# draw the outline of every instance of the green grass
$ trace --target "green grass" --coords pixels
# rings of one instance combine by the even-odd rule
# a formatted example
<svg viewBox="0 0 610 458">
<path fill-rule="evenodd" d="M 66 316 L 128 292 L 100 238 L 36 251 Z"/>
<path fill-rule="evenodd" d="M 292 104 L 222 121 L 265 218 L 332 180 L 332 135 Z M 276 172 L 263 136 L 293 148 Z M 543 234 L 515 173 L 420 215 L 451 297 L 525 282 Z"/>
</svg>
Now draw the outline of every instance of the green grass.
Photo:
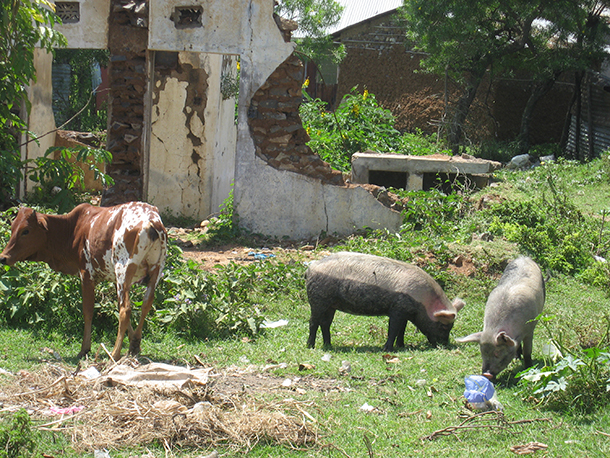
<svg viewBox="0 0 610 458">
<path fill-rule="evenodd" d="M 605 401 L 594 402 L 586 412 L 567 403 L 555 408 L 532 400 L 520 387 L 515 377 L 523 368 L 521 361 L 515 361 L 499 377 L 495 387 L 507 421 L 531 421 L 501 428 L 484 427 L 427 441 L 422 438 L 447 427 L 461 424 L 465 411 L 463 395 L 465 376 L 480 373 L 481 361 L 478 346 L 470 344 L 433 348 L 410 323 L 405 337 L 406 348 L 391 353 L 397 358 L 388 363 L 382 350 L 387 330 L 387 317 L 359 317 L 337 313 L 331 329 L 333 348 L 323 349 L 319 334 L 316 349 L 306 349 L 309 313 L 302 277 L 306 267 L 297 255 L 294 263 L 283 263 L 273 259 L 232 274 L 242 279 L 241 288 L 247 288 L 249 278 L 257 278 L 252 289 L 241 297 L 248 307 L 256 307 L 267 320 L 288 319 L 288 325 L 246 336 L 243 332 L 225 337 L 195 338 L 196 334 L 170 332 L 151 316 L 142 341 L 142 356 L 152 360 L 180 364 L 195 364 L 194 354 L 220 372 L 227 368 L 286 363 L 286 368 L 272 370 L 268 375 L 283 378 L 307 377 L 329 382 L 334 389 L 300 391 L 282 387 L 252 394 L 256 399 L 269 403 L 290 398 L 307 403 L 306 411 L 315 419 L 319 434 L 318 444 L 300 450 L 261 442 L 246 454 L 252 457 L 396 457 L 425 456 L 454 457 L 488 456 L 513 457 L 510 447 L 536 441 L 548 445 L 547 452 L 536 452 L 537 456 L 600 457 L 610 456 L 610 408 Z M 423 204 L 412 204 L 419 211 L 411 216 L 400 236 L 379 232 L 350 237 L 331 248 L 370 252 L 420 263 L 440 282 L 451 299 L 459 294 L 466 302 L 451 333 L 453 338 L 481 330 L 486 298 L 497 282 L 504 262 L 525 251 L 519 241 L 511 242 L 499 233 L 490 242 L 480 239 L 492 222 L 490 210 L 478 210 L 454 199 L 421 197 Z M 545 315 L 552 318 L 536 328 L 533 357 L 536 363 L 543 364 L 542 347 L 552 339 L 561 339 L 562 344 L 576 351 L 591 343 L 608 347 L 602 340 L 610 305 L 607 288 L 582 281 L 585 265 L 568 274 L 553 270 L 547 285 Z M 552 209 L 556 203 L 548 187 L 549 172 L 559 189 L 584 216 L 583 226 L 597 224 L 610 190 L 605 159 L 587 165 L 562 164 L 527 172 L 501 172 L 502 185 L 463 197 L 469 202 L 477 202 L 482 195 L 498 194 L 508 202 L 546 199 Z M 49 331 L 35 323 L 17 326 L 6 323 L 0 329 L 0 367 L 14 373 L 20 370 L 34 371 L 55 361 L 47 349 L 56 350 L 68 365 L 75 366 L 81 336 Z M 66 457 L 79 456 L 58 433 L 46 433 L 37 440 L 37 451 Z M 163 444 L 142 444 L 141 448 L 111 450 L 111 457 L 167 456 Z M 450 272 L 446 265 L 459 254 L 471 259 L 477 270 L 471 278 Z M 111 325 L 94 334 L 93 353 L 104 343 L 109 348 L 115 339 Z M 203 457 L 212 450 L 171 449 L 175 457 Z M 222 446 L 218 451 L 225 457 L 242 456 L 245 452 Z M 609 235 L 602 229 L 599 245 L 590 249 L 601 250 L 608 245 Z M 426 224 L 436 213 L 444 215 L 436 229 Z M 343 361 L 350 362 L 351 372 L 342 376 L 339 371 Z M 298 371 L 302 362 L 315 366 L 312 370 Z M 365 403 L 376 408 L 372 413 L 360 409 Z M 1 375 L 2 380 L 10 384 L 11 376 Z"/>
</svg>

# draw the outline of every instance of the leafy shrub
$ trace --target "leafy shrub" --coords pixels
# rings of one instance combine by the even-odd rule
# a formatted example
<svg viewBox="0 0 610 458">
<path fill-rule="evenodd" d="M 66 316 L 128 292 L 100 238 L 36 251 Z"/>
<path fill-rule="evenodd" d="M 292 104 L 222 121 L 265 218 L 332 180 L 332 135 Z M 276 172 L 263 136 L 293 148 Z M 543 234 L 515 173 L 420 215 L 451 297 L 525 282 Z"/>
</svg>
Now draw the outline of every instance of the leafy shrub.
<svg viewBox="0 0 610 458">
<path fill-rule="evenodd" d="M 308 144 L 312 150 L 320 155 L 322 159 L 329 163 L 336 169 L 347 171 L 351 170 L 351 158 L 354 153 L 369 150 L 377 152 L 396 152 L 399 148 L 400 133 L 393 127 L 395 120 L 391 112 L 378 104 L 374 95 L 369 93 L 366 89 L 360 94 L 355 86 L 343 99 L 334 113 L 326 111 L 326 102 L 312 98 L 303 90 L 306 103 L 301 104 L 300 115 L 311 139 Z"/>
<path fill-rule="evenodd" d="M 527 398 L 557 410 L 588 413 L 606 404 L 610 399 L 610 351 L 606 348 L 591 347 L 577 350 L 566 348 L 559 339 L 553 338 L 542 368 L 534 366 L 518 374 L 521 391 Z M 548 322 L 551 318 L 540 318 L 543 325 Z M 608 326 L 605 337 L 599 342 L 603 344 L 608 336 Z"/>
<path fill-rule="evenodd" d="M 410 229 L 419 231 L 423 230 L 429 233 L 446 236 L 451 239 L 451 235 L 456 233 L 458 223 L 469 207 L 468 202 L 462 194 L 455 193 L 445 194 L 436 189 L 432 189 L 428 191 L 413 191 L 401 192 L 393 190 L 403 197 L 404 207 L 403 213 L 405 225 Z"/>
<path fill-rule="evenodd" d="M 101 179 L 103 186 L 111 186 L 113 182 L 112 178 L 101 170 L 100 166 L 111 162 L 112 158 L 111 153 L 103 149 L 97 149 L 86 147 L 69 148 L 59 147 L 53 147 L 48 149 L 43 157 L 37 158 L 34 162 L 37 166 L 27 173 L 29 178 L 39 184 L 34 187 L 33 195 L 29 196 L 31 200 L 40 204 L 45 204 L 57 209 L 59 213 L 64 213 L 72 209 L 78 201 L 79 194 L 85 191 L 84 171 L 76 162 L 86 165 L 94 174 L 94 179 Z M 54 159 L 55 153 L 59 153 L 59 158 Z"/>
<path fill-rule="evenodd" d="M 32 430 L 30 417 L 24 409 L 20 409 L 11 415 L 2 419 L 0 423 L 0 458 L 16 458 L 20 456 L 24 456 L 23 452 L 27 451 L 32 452 L 35 446 L 35 438 L 36 432 Z"/>
<path fill-rule="evenodd" d="M 508 241 L 517 243 L 523 251 L 534 257 L 543 268 L 570 274 L 582 272 L 594 264 L 593 253 L 604 247 L 603 240 L 599 237 L 601 222 L 585 218 L 572 202 L 562 184 L 560 184 L 555 172 L 555 166 L 542 166 L 528 176 L 533 178 L 529 183 L 530 188 L 539 188 L 541 193 L 527 200 L 507 200 L 491 205 L 487 212 L 492 218 L 488 228 L 491 234 L 505 237 Z"/>
<path fill-rule="evenodd" d="M 304 103 L 300 106 L 300 116 L 310 138 L 308 146 L 335 169 L 346 171 L 351 170 L 351 158 L 354 153 L 370 150 L 380 153 L 399 153 L 417 155 L 425 155 L 439 153 L 451 154 L 449 150 L 445 149 L 435 141 L 434 136 L 427 136 L 419 130 L 402 134 L 394 128 L 395 118 L 391 112 L 379 105 L 374 95 L 365 90 L 361 94 L 356 87 L 346 94 L 335 111 L 331 112 L 327 110 L 327 103 L 313 98 L 306 93 L 307 81 L 303 88 Z"/>
</svg>

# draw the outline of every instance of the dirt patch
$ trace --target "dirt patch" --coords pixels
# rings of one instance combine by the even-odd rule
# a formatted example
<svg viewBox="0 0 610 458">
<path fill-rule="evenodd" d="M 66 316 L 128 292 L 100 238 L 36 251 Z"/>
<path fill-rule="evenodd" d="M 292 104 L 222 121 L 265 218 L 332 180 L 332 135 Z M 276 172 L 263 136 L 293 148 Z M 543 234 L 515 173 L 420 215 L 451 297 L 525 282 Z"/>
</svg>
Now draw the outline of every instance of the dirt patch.
<svg viewBox="0 0 610 458">
<path fill-rule="evenodd" d="M 331 253 L 329 251 L 321 250 L 317 248 L 329 246 L 336 242 L 335 238 L 329 237 L 317 241 L 287 242 L 269 241 L 250 246 L 234 243 L 216 246 L 205 246 L 192 242 L 203 229 L 197 228 L 193 229 L 169 227 L 167 228 L 169 236 L 183 249 L 183 256 L 200 264 L 203 270 L 213 271 L 220 266 L 226 266 L 232 262 L 240 265 L 249 264 L 269 259 L 273 259 L 283 262 L 305 262 L 323 257 Z"/>
</svg>

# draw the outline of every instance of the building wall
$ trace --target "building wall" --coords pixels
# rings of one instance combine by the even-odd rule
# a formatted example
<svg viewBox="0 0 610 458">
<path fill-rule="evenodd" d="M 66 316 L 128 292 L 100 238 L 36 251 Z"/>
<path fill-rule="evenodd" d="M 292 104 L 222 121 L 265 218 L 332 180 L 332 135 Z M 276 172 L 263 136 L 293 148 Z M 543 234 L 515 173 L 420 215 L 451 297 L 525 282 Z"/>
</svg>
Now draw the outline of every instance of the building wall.
<svg viewBox="0 0 610 458">
<path fill-rule="evenodd" d="M 72 25 L 65 24 L 59 30 L 68 34 L 71 47 L 108 47 L 111 53 L 108 147 L 114 158 L 108 170 L 115 180 L 115 185 L 104 193 L 103 206 L 130 200 L 144 199 L 182 215 L 202 218 L 217 212 L 230 193 L 233 184 L 235 209 L 242 227 L 266 235 L 296 239 L 312 238 L 324 233 L 345 235 L 364 227 L 398 229 L 402 220 L 400 213 L 381 203 L 368 188 L 345 184 L 341 173 L 334 171 L 306 146 L 307 138 L 298 115 L 303 68 L 293 55 L 294 45 L 289 42 L 290 24 L 273 16 L 274 0 L 191 0 L 187 8 L 181 0 L 83 0 L 81 18 L 83 30 L 93 27 L 90 41 Z M 222 95 L 222 74 L 235 65 L 237 58 L 240 64 L 238 120 L 234 120 L 235 98 Z M 107 32 L 107 42 L 102 38 L 97 29 Z M 49 89 L 48 110 L 52 115 Z M 107 26 L 99 19 L 105 15 Z M 95 18 L 84 15 L 88 10 Z"/>
<path fill-rule="evenodd" d="M 429 134 L 435 134 L 444 116 L 446 96 L 450 104 L 461 94 L 461 88 L 442 76 L 426 72 L 420 65 L 423 55 L 415 50 L 404 38 L 404 30 L 393 17 L 393 12 L 353 26 L 336 33 L 335 38 L 346 46 L 347 55 L 340 65 L 336 104 L 357 85 L 360 92 L 366 87 L 376 98 L 382 106 L 392 111 L 396 119 L 396 128 L 402 131 L 412 132 L 418 129 Z M 489 79 L 483 82 L 472 105 L 465 129 L 467 137 L 473 141 L 490 140 L 512 141 L 519 132 L 522 112 L 530 93 L 532 82 L 525 76 L 513 79 L 499 79 L 490 84 Z M 573 86 L 564 80 L 556 84 L 548 95 L 543 97 L 534 111 L 531 130 L 531 140 L 533 144 L 559 141 Z"/>
<path fill-rule="evenodd" d="M 154 73 L 149 154 L 149 172 L 147 200 L 157 206 L 163 212 L 203 219 L 216 212 L 228 194 L 233 178 L 236 129 L 233 121 L 234 111 L 234 98 L 223 101 L 220 95 L 220 75 L 222 70 L 223 56 L 218 54 L 208 54 L 181 52 L 177 54 L 176 68 L 169 68 L 156 63 Z"/>
<path fill-rule="evenodd" d="M 36 141 L 26 135 L 22 135 L 21 160 L 32 160 L 44 156 L 47 149 L 54 146 L 55 138 L 55 123 L 52 108 L 52 55 L 37 47 L 34 51 L 34 65 L 36 69 L 36 80 L 28 88 L 28 98 L 31 104 L 29 112 L 24 108 L 21 112 L 26 113 L 28 130 L 38 137 Z M 21 197 L 31 190 L 34 183 L 27 179 L 21 181 L 19 192 Z"/>
</svg>

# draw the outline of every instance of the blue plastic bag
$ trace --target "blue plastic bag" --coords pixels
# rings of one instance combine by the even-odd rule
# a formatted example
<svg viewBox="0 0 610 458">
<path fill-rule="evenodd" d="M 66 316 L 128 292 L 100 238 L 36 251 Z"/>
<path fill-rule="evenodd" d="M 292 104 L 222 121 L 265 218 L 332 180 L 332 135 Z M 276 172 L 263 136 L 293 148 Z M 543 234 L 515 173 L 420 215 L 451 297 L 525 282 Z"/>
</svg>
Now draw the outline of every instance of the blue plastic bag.
<svg viewBox="0 0 610 458">
<path fill-rule="evenodd" d="M 465 384 L 466 388 L 464 392 L 465 399 L 472 404 L 488 402 L 493 398 L 495 391 L 493 385 L 486 377 L 479 375 L 473 375 L 465 377 Z"/>
</svg>

